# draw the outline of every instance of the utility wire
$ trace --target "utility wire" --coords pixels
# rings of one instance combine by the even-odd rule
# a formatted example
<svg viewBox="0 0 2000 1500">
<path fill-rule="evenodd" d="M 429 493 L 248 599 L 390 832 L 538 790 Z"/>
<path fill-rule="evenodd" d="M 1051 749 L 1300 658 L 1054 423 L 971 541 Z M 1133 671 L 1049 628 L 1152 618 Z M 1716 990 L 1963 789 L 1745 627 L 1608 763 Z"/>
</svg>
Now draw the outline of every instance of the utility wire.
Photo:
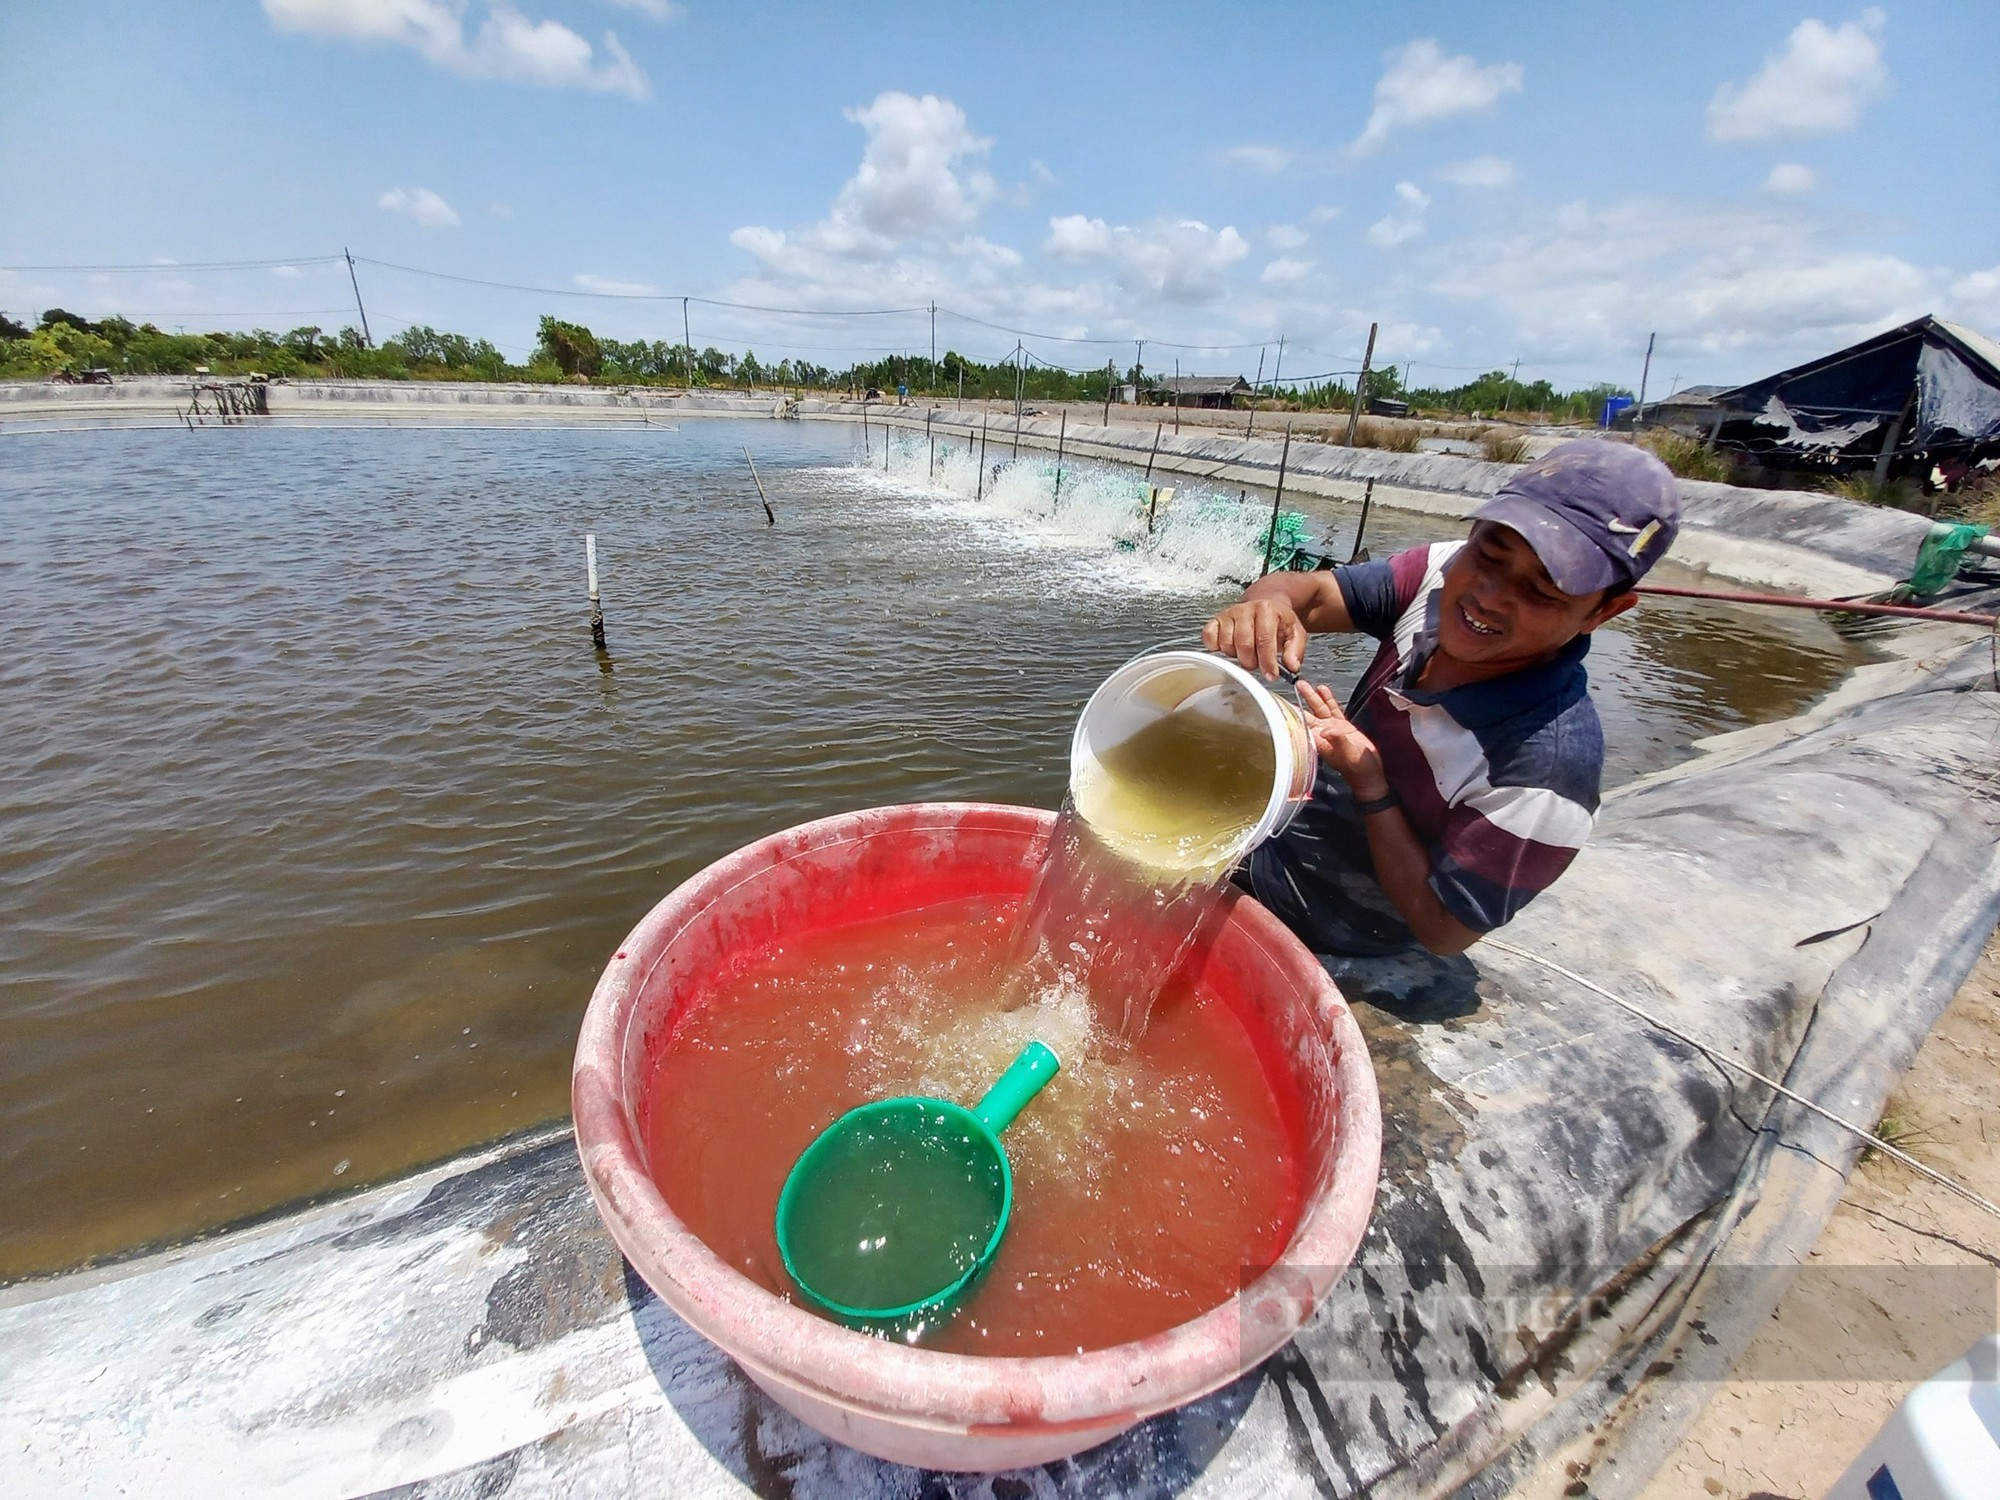
<svg viewBox="0 0 2000 1500">
<path fill-rule="evenodd" d="M 1920 1175 L 1972 1203 L 1993 1218 L 2000 1219 L 2000 1208 L 1971 1188 L 1930 1167 L 1886 1141 L 1868 1129 L 1829 1110 L 1770 1077 L 1690 1035 L 1630 1001 L 1615 994 L 1554 961 L 1491 936 L 1485 944 L 1545 968 L 1616 1004 L 1648 1025 L 1688 1045 L 1712 1061 L 1756 1081 L 1781 1096 L 1859 1138 Z"/>
<path fill-rule="evenodd" d="M 238 270 L 337 263 L 343 258 L 339 256 L 305 256 L 293 258 L 205 262 L 163 262 L 124 264 L 26 265 L 3 265 L 0 269 L 13 272 L 91 272 L 95 273 L 132 272 L 170 273 L 174 272 Z"/>
</svg>

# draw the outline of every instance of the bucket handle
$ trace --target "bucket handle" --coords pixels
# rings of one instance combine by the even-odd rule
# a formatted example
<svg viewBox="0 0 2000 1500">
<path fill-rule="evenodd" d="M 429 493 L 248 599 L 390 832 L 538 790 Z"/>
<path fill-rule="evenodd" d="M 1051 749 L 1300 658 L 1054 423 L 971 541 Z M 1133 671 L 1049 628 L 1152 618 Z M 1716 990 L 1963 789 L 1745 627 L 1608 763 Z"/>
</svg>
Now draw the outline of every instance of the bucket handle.
<svg viewBox="0 0 2000 1500">
<path fill-rule="evenodd" d="M 973 1112 L 978 1121 L 996 1136 L 1004 1132 L 1017 1116 L 1060 1070 L 1059 1058 L 1053 1050 L 1038 1040 L 1029 1043 L 981 1099 Z"/>
</svg>

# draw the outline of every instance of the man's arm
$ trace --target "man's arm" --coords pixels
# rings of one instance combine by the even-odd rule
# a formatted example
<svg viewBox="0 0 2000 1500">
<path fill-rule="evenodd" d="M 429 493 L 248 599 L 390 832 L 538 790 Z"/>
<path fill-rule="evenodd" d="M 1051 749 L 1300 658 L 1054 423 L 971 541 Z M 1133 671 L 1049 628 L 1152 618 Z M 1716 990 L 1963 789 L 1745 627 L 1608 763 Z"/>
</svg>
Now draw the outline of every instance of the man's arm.
<svg viewBox="0 0 2000 1500">
<path fill-rule="evenodd" d="M 1378 882 L 1419 943 L 1441 957 L 1463 953 L 1484 934 L 1462 923 L 1445 908 L 1430 883 L 1431 855 L 1410 825 L 1400 804 L 1393 803 L 1362 818 Z M 1358 802 L 1364 805 L 1388 799 L 1391 791 L 1376 745 L 1344 716 L 1337 702 L 1325 690 L 1302 680 L 1297 686 L 1315 746 L 1326 764 L 1345 778 Z"/>
<path fill-rule="evenodd" d="M 1302 665 L 1309 634 L 1355 629 L 1346 602 L 1332 571 L 1273 572 L 1248 587 L 1239 601 L 1218 613 L 1202 629 L 1206 648 L 1235 657 L 1241 665 L 1275 679 L 1281 666 L 1295 674 Z"/>
</svg>

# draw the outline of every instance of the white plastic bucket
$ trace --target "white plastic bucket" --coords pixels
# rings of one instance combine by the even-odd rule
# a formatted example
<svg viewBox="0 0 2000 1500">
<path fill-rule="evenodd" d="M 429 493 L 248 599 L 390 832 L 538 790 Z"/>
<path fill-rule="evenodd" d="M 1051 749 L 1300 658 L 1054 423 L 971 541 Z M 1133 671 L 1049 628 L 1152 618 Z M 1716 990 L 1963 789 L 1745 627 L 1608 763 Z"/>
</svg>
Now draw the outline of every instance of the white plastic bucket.
<svg viewBox="0 0 2000 1500">
<path fill-rule="evenodd" d="M 1856 1461 L 1827 1493 L 1827 1500 L 1991 1500 L 2000 1494 L 2000 1335 L 1982 1340 L 1968 1354 L 1913 1390 Z"/>
<path fill-rule="evenodd" d="M 1103 783 L 1102 754 L 1168 714 L 1188 712 L 1262 726 L 1273 747 L 1273 780 L 1260 818 L 1245 830 L 1221 862 L 1229 865 L 1284 828 L 1313 793 L 1318 761 L 1299 708 L 1276 694 L 1254 674 L 1232 660 L 1203 651 L 1182 649 L 1155 652 L 1134 659 L 1107 678 L 1089 699 L 1078 720 L 1071 747 L 1071 795 L 1080 815 L 1114 848 L 1121 844 L 1120 831 L 1093 819 L 1093 789 Z"/>
</svg>

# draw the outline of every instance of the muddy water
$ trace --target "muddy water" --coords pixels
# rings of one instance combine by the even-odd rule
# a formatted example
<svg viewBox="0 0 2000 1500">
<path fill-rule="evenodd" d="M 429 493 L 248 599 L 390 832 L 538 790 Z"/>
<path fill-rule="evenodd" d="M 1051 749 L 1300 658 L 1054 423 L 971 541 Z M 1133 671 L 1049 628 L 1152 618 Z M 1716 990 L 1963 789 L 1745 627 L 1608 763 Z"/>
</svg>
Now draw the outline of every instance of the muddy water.
<svg viewBox="0 0 2000 1500">
<path fill-rule="evenodd" d="M 0 745 L 0 1278 L 48 1270 L 385 1176 L 513 1128 L 562 1115 L 577 1021 L 603 959 L 649 905 L 702 864 L 776 828 L 844 808 L 914 799 L 983 798 L 1053 807 L 1062 797 L 1073 716 L 1110 669 L 1147 646 L 1191 639 L 1256 551 L 1246 536 L 1162 528 L 1159 547 L 1120 550 L 1091 491 L 1067 478 L 1060 510 L 1026 472 L 979 501 L 857 466 L 859 436 L 835 425 L 714 422 L 655 432 L 216 429 L 0 438 Z M 1821 623 L 1672 603 L 1628 615 L 1592 655 L 1616 781 L 1678 757 L 1691 736 L 1790 714 L 1834 683 L 1855 656 Z M 603 671 L 588 646 L 583 531 L 597 532 L 614 664 Z M 1368 538 L 1377 553 L 1449 530 L 1376 514 Z M 1367 652 L 1320 643 L 1309 670 L 1351 682 Z M 780 524 L 768 529 L 736 446 L 756 451 Z M 1322 514 L 1342 536 L 1353 512 L 1329 505 Z"/>
</svg>

